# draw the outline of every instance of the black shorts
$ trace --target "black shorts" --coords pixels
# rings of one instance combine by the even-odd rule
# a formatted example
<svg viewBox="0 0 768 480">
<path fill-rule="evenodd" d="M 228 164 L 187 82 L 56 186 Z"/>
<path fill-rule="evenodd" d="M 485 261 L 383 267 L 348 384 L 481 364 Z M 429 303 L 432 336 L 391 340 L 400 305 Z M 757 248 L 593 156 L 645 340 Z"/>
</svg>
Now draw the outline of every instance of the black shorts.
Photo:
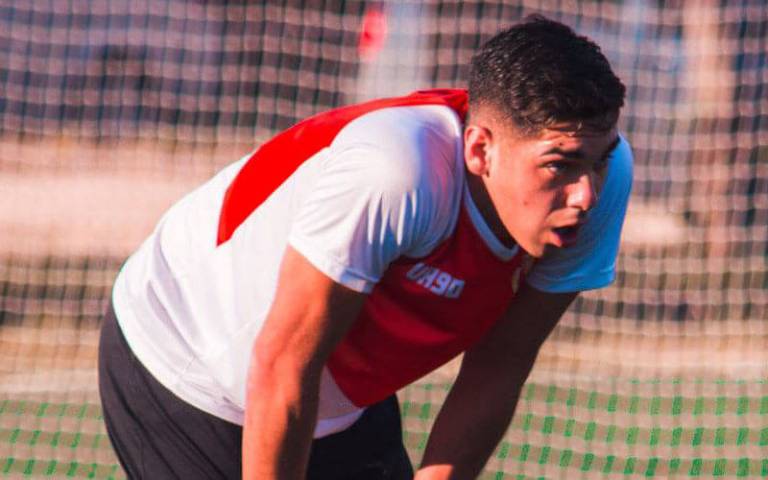
<svg viewBox="0 0 768 480">
<path fill-rule="evenodd" d="M 99 350 L 99 387 L 103 412 L 108 434 L 120 462 L 130 479 L 185 479 L 241 479 L 241 449 L 242 427 L 204 412 L 181 400 L 163 386 L 147 371 L 131 351 L 116 321 L 111 305 L 102 326 Z M 392 397 L 367 409 L 359 420 L 347 430 L 316 440 L 312 444 L 307 478 L 314 480 L 399 480 L 413 478 L 412 467 L 403 443 L 399 409 L 396 397 Z"/>
</svg>

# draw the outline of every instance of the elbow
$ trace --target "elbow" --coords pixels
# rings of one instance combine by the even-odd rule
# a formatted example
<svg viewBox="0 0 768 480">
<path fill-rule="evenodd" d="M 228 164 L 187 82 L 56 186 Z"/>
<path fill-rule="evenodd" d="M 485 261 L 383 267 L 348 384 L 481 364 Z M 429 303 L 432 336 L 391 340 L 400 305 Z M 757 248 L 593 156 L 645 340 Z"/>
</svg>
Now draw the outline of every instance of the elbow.
<svg viewBox="0 0 768 480">
<path fill-rule="evenodd" d="M 269 388 L 275 384 L 281 377 L 280 371 L 284 368 L 281 364 L 279 358 L 269 352 L 265 352 L 258 348 L 257 343 L 252 350 L 247 380 L 247 391 L 249 395 L 253 392 L 260 392 L 269 391 Z"/>
<path fill-rule="evenodd" d="M 248 393 L 255 392 L 273 391 L 280 383 L 288 382 L 293 378 L 299 378 L 294 372 L 295 368 L 291 368 L 291 363 L 287 356 L 282 356 L 279 349 L 273 348 L 263 342 L 256 341 L 252 349 L 247 384 Z"/>
<path fill-rule="evenodd" d="M 310 394 L 315 390 L 319 390 L 319 381 L 322 367 L 317 367 L 311 362 L 304 361 L 288 349 L 278 348 L 257 341 L 254 345 L 249 368 L 246 395 L 250 396 L 258 392 L 270 392 L 270 396 L 282 398 L 287 401 L 296 401 Z"/>
</svg>

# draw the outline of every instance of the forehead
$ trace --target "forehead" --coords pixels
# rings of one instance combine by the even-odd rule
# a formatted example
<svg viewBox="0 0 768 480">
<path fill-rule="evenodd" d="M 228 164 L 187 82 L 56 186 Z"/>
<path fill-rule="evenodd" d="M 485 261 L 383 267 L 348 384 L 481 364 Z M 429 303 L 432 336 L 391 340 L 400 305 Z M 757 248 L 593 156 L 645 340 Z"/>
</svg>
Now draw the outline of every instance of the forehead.
<svg viewBox="0 0 768 480">
<path fill-rule="evenodd" d="M 617 128 L 615 123 L 607 128 L 604 126 L 597 126 L 586 121 L 568 121 L 555 123 L 545 128 L 538 132 L 538 136 L 550 138 L 559 137 L 564 137 L 590 139 L 610 137 L 616 135 Z"/>
<path fill-rule="evenodd" d="M 593 148 L 603 150 L 612 146 L 618 141 L 618 131 L 615 125 L 607 129 L 603 128 L 598 129 L 579 122 L 563 122 L 548 127 L 538 132 L 531 140 L 540 144 L 564 148 L 579 148 L 589 149 Z"/>
</svg>

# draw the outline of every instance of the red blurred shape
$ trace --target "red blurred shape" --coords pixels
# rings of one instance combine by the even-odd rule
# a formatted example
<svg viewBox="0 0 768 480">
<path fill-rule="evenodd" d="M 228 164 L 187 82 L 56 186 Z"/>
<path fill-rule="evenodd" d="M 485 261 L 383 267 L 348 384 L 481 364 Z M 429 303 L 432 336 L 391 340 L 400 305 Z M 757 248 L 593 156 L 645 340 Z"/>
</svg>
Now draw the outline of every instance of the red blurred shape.
<svg viewBox="0 0 768 480">
<path fill-rule="evenodd" d="M 360 35 L 358 45 L 358 51 L 362 60 L 367 61 L 373 61 L 382 49 L 386 40 L 387 34 L 387 18 L 381 6 L 374 7 L 369 7 L 363 17 Z"/>
</svg>

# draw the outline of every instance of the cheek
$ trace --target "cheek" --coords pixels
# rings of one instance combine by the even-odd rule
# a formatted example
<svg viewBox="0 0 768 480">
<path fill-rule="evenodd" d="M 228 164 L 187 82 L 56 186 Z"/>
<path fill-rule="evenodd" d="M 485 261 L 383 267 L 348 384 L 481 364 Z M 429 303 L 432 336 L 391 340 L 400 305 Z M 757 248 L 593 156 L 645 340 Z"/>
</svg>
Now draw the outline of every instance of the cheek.
<svg viewBox="0 0 768 480">
<path fill-rule="evenodd" d="M 544 179 L 540 178 L 539 172 L 535 170 L 517 170 L 514 174 L 509 176 L 514 180 L 507 185 L 508 192 L 517 199 L 517 205 L 521 206 L 529 212 L 543 210 L 551 201 L 551 196 L 552 192 L 548 189 Z"/>
<path fill-rule="evenodd" d="M 524 178 L 524 176 L 518 174 L 516 175 L 509 175 L 512 177 L 512 181 L 507 182 L 503 187 L 506 196 L 510 199 L 512 204 L 518 207 L 529 207 L 535 202 L 534 198 L 536 193 L 535 188 L 532 188 L 531 182 L 519 181 L 518 178 Z"/>
<path fill-rule="evenodd" d="M 521 197 L 520 203 L 528 214 L 527 216 L 533 220 L 540 221 L 544 219 L 551 213 L 559 208 L 561 197 L 557 192 L 543 191 L 529 191 Z"/>
<path fill-rule="evenodd" d="M 528 190 L 521 190 L 516 192 L 514 204 L 518 210 L 514 213 L 523 219 L 527 223 L 536 221 L 535 219 L 545 214 L 544 211 L 549 209 L 549 201 L 539 192 Z"/>
</svg>

